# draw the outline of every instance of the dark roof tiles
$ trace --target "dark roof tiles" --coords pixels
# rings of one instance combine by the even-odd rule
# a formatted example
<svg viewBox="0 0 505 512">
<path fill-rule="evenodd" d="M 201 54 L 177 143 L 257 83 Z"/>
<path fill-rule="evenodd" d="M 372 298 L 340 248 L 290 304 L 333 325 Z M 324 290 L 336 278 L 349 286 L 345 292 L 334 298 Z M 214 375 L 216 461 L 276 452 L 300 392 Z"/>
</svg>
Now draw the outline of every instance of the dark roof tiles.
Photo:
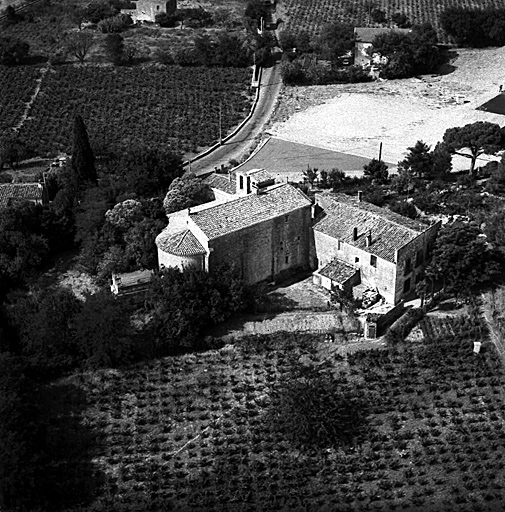
<svg viewBox="0 0 505 512">
<path fill-rule="evenodd" d="M 191 231 L 187 229 L 180 232 L 172 233 L 167 229 L 157 236 L 156 242 L 159 248 L 165 252 L 177 256 L 192 256 L 206 253 L 206 251 Z"/>
<path fill-rule="evenodd" d="M 10 183 L 6 184 L 0 184 L 0 207 L 4 207 L 8 206 L 10 201 L 14 199 L 29 200 L 42 200 L 43 196 L 43 186 L 38 183 Z"/>
<path fill-rule="evenodd" d="M 206 177 L 205 177 L 203 181 L 208 184 L 211 188 L 216 189 L 231 195 L 235 194 L 236 190 L 236 180 L 235 175 L 222 175 L 214 173 Z"/>
<path fill-rule="evenodd" d="M 340 194 L 325 194 L 318 197 L 318 202 L 325 212 L 321 219 L 314 224 L 314 230 L 320 232 L 377 256 L 389 262 L 395 262 L 395 252 L 416 238 L 430 227 L 429 226 L 405 217 L 363 201 L 359 201 L 357 197 L 351 197 Z M 357 228 L 357 240 L 354 239 L 354 228 Z M 368 235 L 371 235 L 371 242 L 368 246 L 367 239 Z"/>
<path fill-rule="evenodd" d="M 333 281 L 343 285 L 356 274 L 358 270 L 352 266 L 336 258 L 318 271 L 318 275 L 319 274 L 332 280 Z"/>
<path fill-rule="evenodd" d="M 251 226 L 289 213 L 303 207 L 310 207 L 311 202 L 300 190 L 288 184 L 282 184 L 271 188 L 264 193 L 258 195 L 252 194 L 200 211 L 190 213 L 190 217 L 210 240 Z"/>
</svg>

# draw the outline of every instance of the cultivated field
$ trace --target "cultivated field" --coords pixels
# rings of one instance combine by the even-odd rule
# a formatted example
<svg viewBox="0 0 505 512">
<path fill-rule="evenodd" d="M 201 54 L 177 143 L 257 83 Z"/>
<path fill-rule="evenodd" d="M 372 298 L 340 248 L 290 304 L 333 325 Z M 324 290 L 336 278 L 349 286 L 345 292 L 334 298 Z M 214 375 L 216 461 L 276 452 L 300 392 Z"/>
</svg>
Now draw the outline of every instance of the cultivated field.
<svg viewBox="0 0 505 512">
<path fill-rule="evenodd" d="M 299 87 L 285 87 L 270 131 L 272 135 L 291 141 L 370 158 L 377 157 L 380 143 L 383 142 L 382 160 L 396 163 L 404 157 L 405 151 L 420 139 L 433 146 L 442 139 L 445 129 L 478 121 L 489 121 L 505 126 L 505 116 L 481 111 L 475 109 L 498 94 L 499 85 L 505 84 L 505 48 L 480 49 L 456 49 L 454 57 L 442 70 L 447 74 L 426 76 L 404 80 L 380 81 L 364 84 Z M 467 169 L 469 161 L 460 157 L 454 159 L 454 169 Z M 488 159 L 484 154 L 479 163 L 484 164 Z"/>
<path fill-rule="evenodd" d="M 41 156 L 71 150 L 73 116 L 79 112 L 85 120 L 95 152 L 117 144 L 127 145 L 139 142 L 149 145 L 168 145 L 187 153 L 195 152 L 201 147 L 209 146 L 217 141 L 219 132 L 219 105 L 222 104 L 221 115 L 223 134 L 239 123 L 249 113 L 251 101 L 249 93 L 250 69 L 223 68 L 138 67 L 122 68 L 87 66 L 61 66 L 46 72 L 40 90 L 19 133 L 21 138 Z M 35 89 L 35 80 L 39 75 L 35 68 L 18 67 L 0 75 L 0 88 L 7 93 L 0 97 L 0 109 L 3 129 L 18 123 L 24 111 L 23 103 Z"/>
<path fill-rule="evenodd" d="M 429 22 L 436 28 L 441 42 L 448 42 L 445 34 L 439 25 L 438 18 L 441 12 L 446 8 L 456 5 L 474 8 L 497 7 L 502 7 L 501 3 L 496 0 L 460 0 L 456 2 L 449 0 L 404 0 L 400 2 L 393 0 L 282 0 L 282 17 L 287 23 L 287 28 L 294 31 L 305 30 L 312 34 L 318 34 L 324 24 L 336 21 L 346 22 L 356 26 L 382 26 L 371 22 L 369 15 L 370 9 L 378 8 L 384 11 L 388 20 L 396 13 L 400 12 L 405 14 L 412 23 L 422 23 Z"/>
<path fill-rule="evenodd" d="M 104 371 L 74 376 L 63 384 L 89 397 L 80 424 L 96 434 L 96 443 L 89 447 L 95 474 L 104 484 L 101 510 L 192 510 L 218 511 L 343 510 L 498 510 L 503 508 L 505 467 L 504 372 L 493 345 L 485 340 L 481 355 L 472 354 L 473 340 L 481 338 L 483 328 L 477 319 L 460 317 L 443 319 L 427 318 L 420 324 L 426 340 L 397 348 L 355 352 L 345 361 L 334 355 L 334 345 L 319 343 L 320 336 L 279 334 L 262 340 L 254 338 L 220 350 L 168 358 L 121 371 Z M 300 426 L 276 415 L 285 385 L 295 380 L 303 397 L 311 381 L 299 376 L 309 369 L 322 368 L 333 374 L 349 398 L 361 404 L 361 432 L 353 442 L 304 450 L 290 437 Z M 312 421 L 314 409 L 307 417 L 297 415 L 297 422 Z M 303 401 L 293 406 L 303 411 Z"/>
</svg>

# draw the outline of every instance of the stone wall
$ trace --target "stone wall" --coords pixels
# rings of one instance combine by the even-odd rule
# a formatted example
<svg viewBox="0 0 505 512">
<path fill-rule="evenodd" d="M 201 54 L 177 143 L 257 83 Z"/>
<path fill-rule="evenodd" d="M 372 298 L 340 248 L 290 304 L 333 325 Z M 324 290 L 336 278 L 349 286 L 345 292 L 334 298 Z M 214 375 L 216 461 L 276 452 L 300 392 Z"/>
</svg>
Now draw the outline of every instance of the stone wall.
<svg viewBox="0 0 505 512">
<path fill-rule="evenodd" d="M 337 240 L 316 230 L 314 234 L 316 252 L 318 260 L 318 268 L 321 268 L 331 261 L 336 257 L 360 270 L 361 282 L 377 290 L 389 303 L 394 303 L 395 299 L 395 290 L 396 268 L 395 264 L 377 257 L 375 267 L 371 265 L 371 254 L 363 250 L 343 242 L 340 243 L 340 248 Z"/>
<path fill-rule="evenodd" d="M 214 240 L 209 241 L 210 254 L 209 259 L 209 270 L 220 263 L 235 264 L 247 283 L 253 283 L 268 279 L 273 280 L 281 273 L 298 267 L 309 268 L 310 230 L 311 221 L 310 206 L 308 206 L 287 214 L 226 235 Z"/>
<path fill-rule="evenodd" d="M 158 264 L 160 268 L 165 267 L 177 267 L 182 271 L 189 268 L 194 268 L 198 270 L 204 270 L 205 255 L 187 256 L 178 256 L 172 255 L 163 251 L 158 248 Z"/>
<path fill-rule="evenodd" d="M 415 287 L 421 278 L 426 264 L 430 257 L 430 253 L 429 248 L 434 242 L 441 224 L 440 221 L 431 226 L 410 243 L 406 245 L 397 252 L 397 274 L 395 292 L 395 303 L 399 301 L 402 297 L 415 290 Z"/>
</svg>

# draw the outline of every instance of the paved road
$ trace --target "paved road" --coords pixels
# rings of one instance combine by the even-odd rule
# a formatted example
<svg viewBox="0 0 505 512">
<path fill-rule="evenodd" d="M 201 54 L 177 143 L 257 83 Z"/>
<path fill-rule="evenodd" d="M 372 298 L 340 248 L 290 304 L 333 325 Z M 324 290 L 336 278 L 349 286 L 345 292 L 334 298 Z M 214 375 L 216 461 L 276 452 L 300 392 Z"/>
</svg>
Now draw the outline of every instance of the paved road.
<svg viewBox="0 0 505 512">
<path fill-rule="evenodd" d="M 203 175 L 212 172 L 216 167 L 220 168 L 221 164 L 228 165 L 229 160 L 234 159 L 239 161 L 254 144 L 254 140 L 262 131 L 265 124 L 270 117 L 282 84 L 282 80 L 280 72 L 280 67 L 278 64 L 272 67 L 264 69 L 261 82 L 259 99 L 254 113 L 251 118 L 237 134 L 221 146 L 205 157 L 191 164 L 191 171 L 197 175 Z"/>
</svg>

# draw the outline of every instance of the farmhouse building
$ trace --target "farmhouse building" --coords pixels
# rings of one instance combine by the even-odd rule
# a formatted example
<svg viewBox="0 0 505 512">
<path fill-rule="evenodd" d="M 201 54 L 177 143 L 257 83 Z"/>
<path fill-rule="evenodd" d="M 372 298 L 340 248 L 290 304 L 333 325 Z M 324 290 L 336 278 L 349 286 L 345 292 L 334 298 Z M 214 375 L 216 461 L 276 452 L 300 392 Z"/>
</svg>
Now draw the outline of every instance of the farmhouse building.
<svg viewBox="0 0 505 512">
<path fill-rule="evenodd" d="M 361 193 L 356 197 L 324 193 L 317 196 L 315 223 L 313 227 L 316 270 L 313 275 L 314 282 L 328 289 L 348 287 L 363 284 L 375 290 L 391 304 L 396 304 L 406 295 L 412 291 L 421 278 L 426 261 L 430 258 L 431 248 L 440 227 L 440 221 L 429 225 L 423 224 L 361 200 Z"/>
<path fill-rule="evenodd" d="M 136 0 L 128 3 L 135 5 L 135 8 L 129 9 L 121 9 L 121 12 L 125 14 L 130 15 L 134 23 L 146 21 L 149 22 L 155 22 L 156 15 L 164 13 L 171 15 L 174 14 L 177 8 L 177 4 L 176 0 L 169 0 L 165 2 L 158 0 Z"/>
<path fill-rule="evenodd" d="M 47 197 L 45 189 L 43 185 L 39 183 L 9 183 L 0 185 L 0 208 L 5 208 L 17 200 L 28 201 L 37 204 L 45 204 L 47 201 Z"/>
<path fill-rule="evenodd" d="M 387 33 L 394 32 L 407 34 L 412 31 L 408 29 L 401 29 L 361 27 L 355 27 L 354 30 L 355 39 L 354 54 L 354 61 L 355 65 L 359 65 L 365 67 L 372 65 L 374 63 L 380 64 L 380 56 L 372 56 L 369 52 L 375 37 Z"/>
<path fill-rule="evenodd" d="M 311 201 L 298 189 L 286 183 L 275 184 L 274 180 L 266 171 L 258 169 L 246 172 L 238 172 L 231 177 L 215 175 L 210 179 L 212 188 L 222 195 L 215 201 L 168 215 L 168 225 L 156 239 L 160 267 L 177 267 L 183 270 L 189 267 L 210 271 L 221 264 L 231 264 L 238 268 L 246 282 L 250 284 L 265 280 L 274 280 L 291 269 L 310 269 L 311 225 Z M 234 188 L 230 184 L 230 179 L 234 180 Z"/>
</svg>

